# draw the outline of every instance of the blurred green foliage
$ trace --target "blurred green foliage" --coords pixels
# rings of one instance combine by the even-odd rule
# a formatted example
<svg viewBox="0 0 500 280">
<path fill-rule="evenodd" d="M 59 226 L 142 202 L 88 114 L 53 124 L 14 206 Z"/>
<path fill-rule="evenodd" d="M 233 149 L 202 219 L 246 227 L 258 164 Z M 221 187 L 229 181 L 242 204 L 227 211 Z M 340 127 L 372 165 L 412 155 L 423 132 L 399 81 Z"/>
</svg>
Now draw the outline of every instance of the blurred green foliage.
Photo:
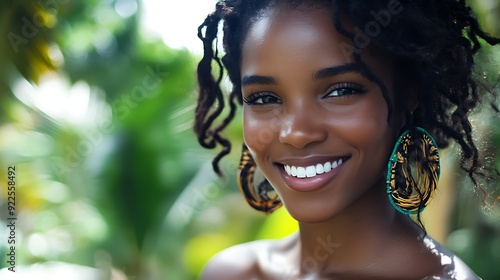
<svg viewBox="0 0 500 280">
<path fill-rule="evenodd" d="M 237 147 L 241 140 L 241 121 L 234 121 L 227 133 L 235 142 L 235 150 L 221 163 L 226 177 L 220 179 L 212 172 L 210 162 L 214 153 L 200 148 L 192 131 L 195 97 L 195 68 L 198 57 L 183 50 L 172 50 L 160 40 L 146 37 L 139 32 L 140 1 L 134 14 L 124 17 L 119 15 L 114 7 L 118 1 L 81 1 L 59 0 L 27 1 L 7 0 L 0 3 L 0 68 L 0 171 L 14 164 L 17 168 L 18 235 L 17 264 L 27 266 L 40 262 L 56 261 L 98 268 L 105 279 L 158 279 L 196 279 L 208 259 L 220 250 L 232 245 L 256 239 L 282 237 L 296 230 L 298 226 L 283 209 L 266 218 L 247 206 L 234 184 L 239 155 Z M 500 223 L 498 206 L 485 215 L 477 200 L 470 200 L 470 187 L 464 186 L 458 195 L 448 245 L 485 279 L 500 279 L 500 245 Z M 478 0 L 471 2 L 489 31 L 499 36 L 500 5 Z M 486 150 L 498 151 L 500 146 L 500 129 L 498 119 L 489 117 L 477 126 L 486 132 Z M 498 48 L 486 50 L 479 57 L 482 65 L 492 76 L 485 77 L 493 84 L 498 82 L 500 52 Z M 1 229 L 6 229 L 6 177 L 0 174 Z M 6 267 L 6 242 L 1 241 L 0 267 Z M 499 157 L 490 159 L 500 168 Z"/>
</svg>

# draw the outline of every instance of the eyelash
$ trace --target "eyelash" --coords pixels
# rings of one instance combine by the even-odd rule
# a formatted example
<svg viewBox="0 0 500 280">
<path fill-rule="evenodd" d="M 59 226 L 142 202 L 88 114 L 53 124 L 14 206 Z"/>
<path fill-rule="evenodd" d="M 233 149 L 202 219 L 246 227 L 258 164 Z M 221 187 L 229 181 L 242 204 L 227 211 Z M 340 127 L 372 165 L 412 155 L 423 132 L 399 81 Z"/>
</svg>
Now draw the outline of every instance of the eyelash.
<svg viewBox="0 0 500 280">
<path fill-rule="evenodd" d="M 280 102 L 276 102 L 281 104 L 281 100 L 276 95 L 269 92 L 256 92 L 258 93 L 253 93 L 251 94 L 247 97 L 243 97 L 243 102 L 250 106 L 256 105 L 259 106 L 267 105 L 271 102 L 264 103 L 266 102 L 257 103 L 258 100 L 263 98 L 268 97 L 274 98 Z"/>
<path fill-rule="evenodd" d="M 338 83 L 340 84 L 335 84 L 332 86 L 327 90 L 328 94 L 324 97 L 328 97 L 347 98 L 351 97 L 354 95 L 365 93 L 365 89 L 361 85 L 350 83 Z M 338 91 L 341 90 L 346 90 L 350 91 L 349 93 L 345 93 L 332 96 L 330 96 L 334 91 Z"/>
<path fill-rule="evenodd" d="M 365 92 L 363 86 L 351 83 L 338 83 L 330 87 L 327 91 L 327 93 L 323 98 L 348 98 L 352 96 L 352 95 L 361 94 Z M 243 97 L 243 102 L 250 106 L 261 106 L 268 105 L 272 103 L 276 103 L 281 104 L 281 99 L 274 94 L 269 92 L 258 92 L 250 94 L 248 97 Z M 338 91 L 341 90 L 346 90 L 351 91 L 348 93 L 344 93 L 332 96 L 330 96 L 334 91 Z M 259 99 L 262 99 L 268 97 L 273 98 L 277 100 L 274 102 L 265 102 L 262 100 L 258 103 Z"/>
</svg>

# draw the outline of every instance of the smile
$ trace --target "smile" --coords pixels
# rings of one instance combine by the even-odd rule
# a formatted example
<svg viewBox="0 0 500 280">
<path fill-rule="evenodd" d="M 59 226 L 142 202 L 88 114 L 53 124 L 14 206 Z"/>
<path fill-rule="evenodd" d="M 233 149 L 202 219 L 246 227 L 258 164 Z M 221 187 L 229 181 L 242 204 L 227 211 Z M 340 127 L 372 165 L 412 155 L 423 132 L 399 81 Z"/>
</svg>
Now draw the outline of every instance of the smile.
<svg viewBox="0 0 500 280">
<path fill-rule="evenodd" d="M 309 192 L 318 190 L 326 186 L 339 175 L 345 165 L 349 160 L 351 156 L 349 156 L 324 158 L 316 157 L 287 159 L 286 164 L 283 162 L 276 165 L 278 168 L 286 185 L 293 190 L 301 192 Z M 303 166 L 298 166 L 302 162 Z"/>
<path fill-rule="evenodd" d="M 327 173 L 339 167 L 344 161 L 344 159 L 340 159 L 336 161 L 329 161 L 322 164 L 320 163 L 306 167 L 298 166 L 283 165 L 284 169 L 288 175 L 298 178 L 311 178 L 321 174 Z"/>
</svg>

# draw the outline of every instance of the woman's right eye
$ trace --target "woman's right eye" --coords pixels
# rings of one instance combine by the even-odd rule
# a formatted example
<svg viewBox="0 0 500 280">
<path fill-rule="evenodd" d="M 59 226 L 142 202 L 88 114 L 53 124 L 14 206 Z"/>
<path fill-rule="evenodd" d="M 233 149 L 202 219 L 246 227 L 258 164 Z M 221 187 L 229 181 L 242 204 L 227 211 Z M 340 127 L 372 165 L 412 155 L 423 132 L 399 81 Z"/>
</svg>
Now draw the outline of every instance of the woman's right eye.
<svg viewBox="0 0 500 280">
<path fill-rule="evenodd" d="M 254 105 L 264 105 L 277 104 L 281 104 L 281 100 L 276 96 L 273 94 L 266 92 L 262 92 L 258 93 L 252 94 L 250 96 L 246 97 L 243 98 L 243 100 L 246 104 L 251 106 Z"/>
</svg>

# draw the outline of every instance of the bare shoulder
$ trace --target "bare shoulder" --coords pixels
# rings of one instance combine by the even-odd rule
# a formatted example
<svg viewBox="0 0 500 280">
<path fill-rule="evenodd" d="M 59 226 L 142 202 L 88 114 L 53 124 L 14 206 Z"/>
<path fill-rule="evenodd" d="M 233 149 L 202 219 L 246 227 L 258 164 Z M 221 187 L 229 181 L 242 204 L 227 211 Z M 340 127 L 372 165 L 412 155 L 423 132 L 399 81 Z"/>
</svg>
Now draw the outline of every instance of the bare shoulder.
<svg viewBox="0 0 500 280">
<path fill-rule="evenodd" d="M 460 279 L 469 280 L 481 280 L 481 278 L 477 276 L 471 268 L 458 257 L 446 249 L 436 241 L 430 238 L 425 238 L 425 242 L 427 247 L 431 250 L 433 254 L 439 256 L 441 263 L 441 269 L 434 274 L 423 279 L 429 279 L 462 280 Z"/>
<path fill-rule="evenodd" d="M 278 240 L 259 240 L 233 246 L 226 249 L 215 255 L 204 268 L 201 279 L 206 280 L 261 279 L 275 279 L 274 275 L 277 271 L 272 271 L 278 267 L 283 268 L 284 264 L 275 261 L 283 259 L 274 257 L 274 254 L 284 255 L 292 248 L 296 237 L 292 236 Z"/>
<path fill-rule="evenodd" d="M 211 280 L 250 279 L 255 274 L 256 264 L 256 258 L 253 247 L 255 242 L 248 243 L 232 246 L 220 252 L 213 257 L 204 268 L 201 279 L 204 280 Z"/>
</svg>

